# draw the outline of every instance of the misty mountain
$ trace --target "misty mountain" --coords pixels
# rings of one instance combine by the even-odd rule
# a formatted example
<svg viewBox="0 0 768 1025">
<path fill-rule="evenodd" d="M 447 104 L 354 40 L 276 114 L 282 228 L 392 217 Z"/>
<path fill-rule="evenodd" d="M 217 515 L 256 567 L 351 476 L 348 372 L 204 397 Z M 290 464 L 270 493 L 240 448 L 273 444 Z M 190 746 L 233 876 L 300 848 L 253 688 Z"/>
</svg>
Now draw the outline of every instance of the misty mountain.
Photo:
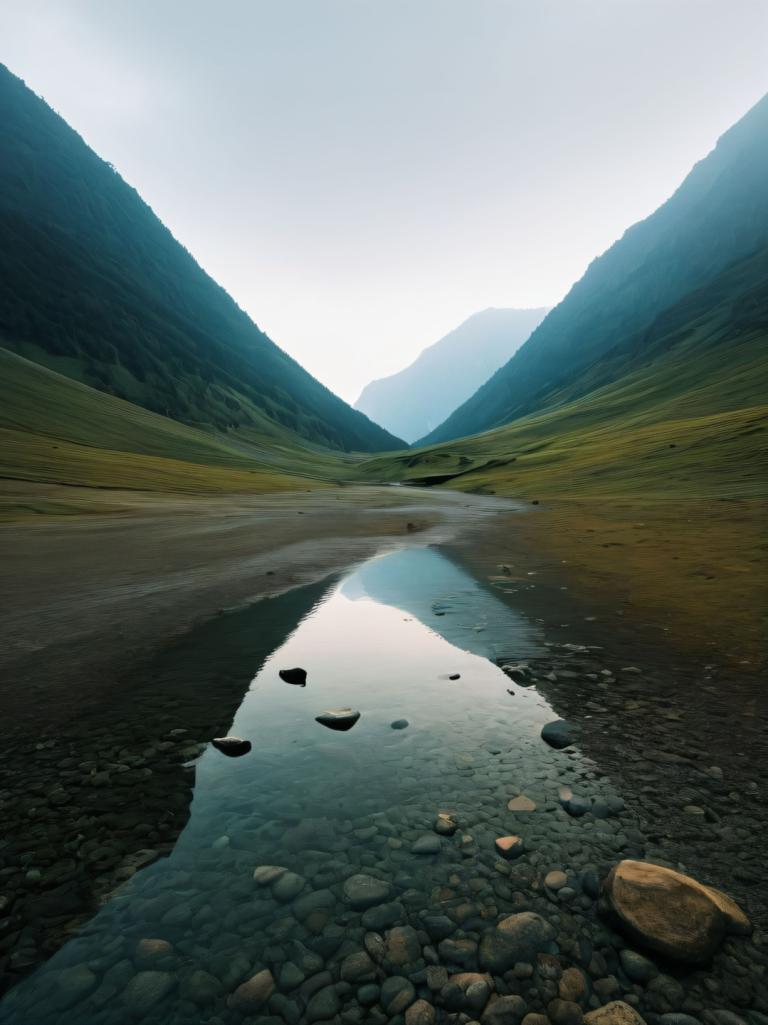
<svg viewBox="0 0 768 1025">
<path fill-rule="evenodd" d="M 52 110 L 4 66 L 0 69 L 0 343 L 21 355 L 90 386 L 186 424 L 236 434 L 244 441 L 284 435 L 339 449 L 377 451 L 401 447 L 401 442 L 335 396 L 267 337 L 177 241 L 136 192 Z"/>
<path fill-rule="evenodd" d="M 547 308 L 518 310 L 489 308 L 470 317 L 447 335 L 423 351 L 412 364 L 396 374 L 369 383 L 363 390 L 354 407 L 396 435 L 411 443 L 428 434 L 510 358 L 547 314 Z"/>
<path fill-rule="evenodd" d="M 608 251 L 594 261 L 583 276 L 516 353 L 498 372 L 424 440 L 431 443 L 484 431 L 589 391 L 598 377 L 604 385 L 608 374 L 616 381 L 639 356 L 649 338 L 658 339 L 653 323 L 687 295 L 704 288 L 726 269 L 768 245 L 768 95 L 721 137 L 713 151 L 695 166 L 671 198 L 645 220 L 631 227 Z"/>
</svg>

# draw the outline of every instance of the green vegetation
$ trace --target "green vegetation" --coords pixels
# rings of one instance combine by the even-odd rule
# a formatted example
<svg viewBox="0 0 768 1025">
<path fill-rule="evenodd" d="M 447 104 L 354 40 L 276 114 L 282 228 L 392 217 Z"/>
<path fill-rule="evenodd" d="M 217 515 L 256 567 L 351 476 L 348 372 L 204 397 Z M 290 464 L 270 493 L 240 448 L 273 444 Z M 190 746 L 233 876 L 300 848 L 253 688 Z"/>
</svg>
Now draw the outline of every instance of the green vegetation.
<svg viewBox="0 0 768 1025">
<path fill-rule="evenodd" d="M 655 358 L 664 338 L 675 345 L 676 335 L 662 336 L 654 327 L 665 312 L 698 289 L 709 288 L 722 271 L 768 246 L 768 95 L 721 137 L 715 150 L 694 168 L 674 195 L 650 217 L 629 229 L 607 252 L 595 260 L 563 301 L 555 307 L 512 359 L 423 442 L 442 442 L 493 428 L 568 400 L 577 391 L 585 395 L 598 380 L 605 384 L 636 368 L 638 360 Z M 723 350 L 721 360 L 730 360 L 730 352 Z M 730 312 L 741 315 L 735 305 Z"/>
<path fill-rule="evenodd" d="M 606 361 L 553 396 L 553 406 L 492 431 L 461 440 L 364 461 L 362 471 L 382 479 L 402 480 L 472 491 L 536 497 L 639 496 L 664 500 L 691 497 L 759 496 L 768 493 L 768 248 L 722 272 L 707 288 L 692 293 L 664 312 L 647 331 L 642 349 L 632 349 L 631 340 L 613 356 L 626 373 L 617 380 L 610 380 L 618 370 Z"/>
<path fill-rule="evenodd" d="M 403 444 L 332 394 L 271 341 L 203 270 L 118 174 L 87 147 L 81 138 L 21 81 L 0 64 L 0 320 L 1 344 L 68 377 L 180 422 L 250 439 L 255 436 L 313 443 L 345 451 L 383 451 Z"/>
<path fill-rule="evenodd" d="M 269 435 L 260 439 L 254 435 L 249 443 L 192 428 L 86 386 L 0 348 L 0 377 L 4 399 L 0 408 L 0 478 L 41 483 L 60 483 L 88 487 L 196 493 L 221 492 L 265 492 L 318 486 L 346 472 L 342 455 L 314 449 Z"/>
</svg>

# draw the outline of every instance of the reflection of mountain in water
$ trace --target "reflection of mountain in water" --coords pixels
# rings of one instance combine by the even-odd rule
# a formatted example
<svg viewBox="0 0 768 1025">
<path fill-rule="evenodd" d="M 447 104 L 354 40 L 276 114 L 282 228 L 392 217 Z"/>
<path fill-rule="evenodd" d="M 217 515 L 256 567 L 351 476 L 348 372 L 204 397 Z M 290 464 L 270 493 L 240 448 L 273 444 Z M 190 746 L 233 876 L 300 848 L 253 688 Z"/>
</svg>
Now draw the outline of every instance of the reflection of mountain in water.
<svg viewBox="0 0 768 1025">
<path fill-rule="evenodd" d="M 440 552 L 431 548 L 399 551 L 367 562 L 341 586 L 341 593 L 351 600 L 369 597 L 379 602 L 397 607 L 414 616 L 449 642 L 469 652 L 495 660 L 511 660 L 544 654 L 531 624 L 501 601 L 498 597 Z"/>
</svg>

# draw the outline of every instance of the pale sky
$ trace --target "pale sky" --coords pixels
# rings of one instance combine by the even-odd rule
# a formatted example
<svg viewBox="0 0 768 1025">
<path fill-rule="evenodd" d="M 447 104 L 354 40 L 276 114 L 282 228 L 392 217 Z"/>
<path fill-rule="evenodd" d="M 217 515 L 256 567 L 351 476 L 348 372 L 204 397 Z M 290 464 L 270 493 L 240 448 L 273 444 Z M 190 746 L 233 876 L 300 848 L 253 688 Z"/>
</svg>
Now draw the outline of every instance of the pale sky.
<svg viewBox="0 0 768 1025">
<path fill-rule="evenodd" d="M 137 189 L 176 236 L 270 336 L 339 395 L 353 402 L 364 384 L 407 365 L 423 349 L 480 308 L 551 306 L 626 227 L 656 209 L 723 132 L 768 90 L 768 2 L 762 0 L 152 0 L 4 0 L 0 6 L 1 57 Z"/>
</svg>

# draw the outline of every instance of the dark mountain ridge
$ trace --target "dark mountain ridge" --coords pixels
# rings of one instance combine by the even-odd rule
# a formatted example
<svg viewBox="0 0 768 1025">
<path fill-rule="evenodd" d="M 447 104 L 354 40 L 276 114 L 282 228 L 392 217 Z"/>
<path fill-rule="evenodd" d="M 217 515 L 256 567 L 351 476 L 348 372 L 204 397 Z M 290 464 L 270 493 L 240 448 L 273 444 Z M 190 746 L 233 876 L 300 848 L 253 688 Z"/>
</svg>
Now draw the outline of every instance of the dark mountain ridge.
<svg viewBox="0 0 768 1025">
<path fill-rule="evenodd" d="M 645 220 L 628 229 L 624 236 L 593 262 L 562 302 L 553 309 L 518 352 L 457 411 L 422 441 L 430 443 L 487 430 L 558 402 L 555 395 L 619 345 L 629 354 L 628 339 L 642 345 L 643 334 L 660 314 L 687 294 L 701 288 L 730 265 L 753 254 L 768 243 L 768 95 L 721 137 L 713 151 L 695 166 L 672 197 Z M 621 361 L 611 358 L 614 376 L 623 373 Z"/>
<path fill-rule="evenodd" d="M 177 241 L 137 193 L 53 111 L 4 66 L 0 65 L 0 338 L 6 347 L 71 377 L 182 422 L 220 431 L 237 431 L 244 438 L 290 432 L 302 439 L 342 450 L 383 451 L 403 444 L 333 394 L 267 337 Z"/>
</svg>

